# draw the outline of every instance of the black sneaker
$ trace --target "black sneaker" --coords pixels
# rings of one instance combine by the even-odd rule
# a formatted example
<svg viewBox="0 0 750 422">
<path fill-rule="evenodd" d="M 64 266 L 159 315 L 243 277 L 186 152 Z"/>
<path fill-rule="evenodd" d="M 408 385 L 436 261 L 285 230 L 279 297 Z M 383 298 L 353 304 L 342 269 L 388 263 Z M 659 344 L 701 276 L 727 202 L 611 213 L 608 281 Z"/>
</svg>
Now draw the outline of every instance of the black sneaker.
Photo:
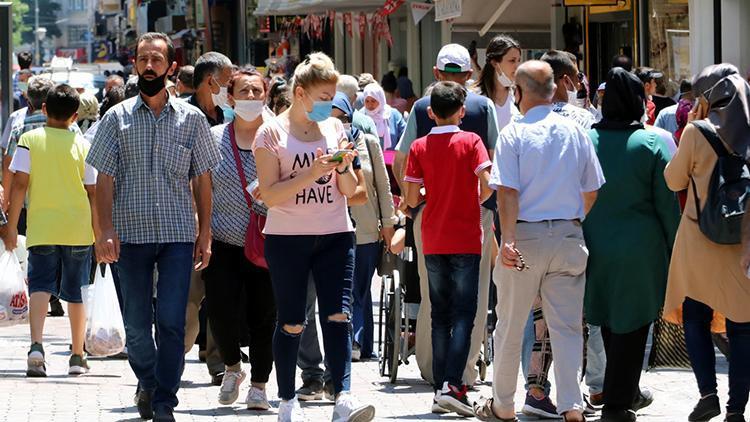
<svg viewBox="0 0 750 422">
<path fill-rule="evenodd" d="M 323 389 L 324 394 L 324 398 L 327 400 L 335 402 L 336 401 L 336 397 L 333 384 L 330 380 L 325 382 Z"/>
<path fill-rule="evenodd" d="M 522 409 L 522 414 L 529 416 L 534 416 L 546 419 L 561 419 L 562 417 L 557 413 L 557 409 L 548 396 L 546 396 L 542 399 L 536 399 L 534 396 L 527 392 L 525 403 Z"/>
<path fill-rule="evenodd" d="M 641 388 L 638 396 L 633 404 L 633 410 L 637 412 L 639 410 L 649 406 L 653 403 L 654 399 L 653 393 L 649 389 Z"/>
<path fill-rule="evenodd" d="M 61 317 L 65 315 L 65 313 L 60 301 L 57 297 L 53 295 L 50 299 L 49 305 L 51 310 L 48 312 L 48 316 L 53 317 Z"/>
<path fill-rule="evenodd" d="M 296 395 L 299 401 L 307 401 L 322 400 L 324 396 L 323 389 L 324 386 L 322 381 L 318 380 L 308 380 L 303 382 L 303 386 L 296 391 Z"/>
<path fill-rule="evenodd" d="M 467 393 L 468 389 L 466 385 L 459 387 L 451 385 L 447 382 L 445 382 L 443 388 L 437 401 L 438 405 L 443 408 L 459 414 L 459 415 L 467 417 L 473 417 L 474 413 L 473 409 L 467 398 Z"/>
<path fill-rule="evenodd" d="M 606 409 L 606 406 L 602 411 L 602 416 L 599 422 L 635 422 L 637 419 L 636 413 L 631 410 L 619 410 L 611 411 Z"/>
<path fill-rule="evenodd" d="M 172 409 L 168 407 L 161 407 L 155 411 L 153 420 L 156 422 L 174 422 L 175 420 Z"/>
<path fill-rule="evenodd" d="M 222 372 L 215 374 L 211 375 L 211 384 L 214 386 L 221 386 L 223 381 L 224 376 L 224 372 Z"/>
<path fill-rule="evenodd" d="M 725 422 L 746 422 L 746 421 L 743 415 L 738 413 L 734 413 L 736 414 L 727 414 L 726 419 L 725 417 Z"/>
<path fill-rule="evenodd" d="M 719 399 L 715 393 L 706 397 L 700 399 L 689 416 L 687 421 L 694 422 L 701 422 L 708 421 L 713 418 L 720 415 L 721 411 Z"/>
<path fill-rule="evenodd" d="M 137 406 L 138 412 L 141 418 L 145 420 L 149 420 L 154 418 L 154 413 L 152 407 L 152 393 L 144 390 L 138 391 Z"/>
</svg>

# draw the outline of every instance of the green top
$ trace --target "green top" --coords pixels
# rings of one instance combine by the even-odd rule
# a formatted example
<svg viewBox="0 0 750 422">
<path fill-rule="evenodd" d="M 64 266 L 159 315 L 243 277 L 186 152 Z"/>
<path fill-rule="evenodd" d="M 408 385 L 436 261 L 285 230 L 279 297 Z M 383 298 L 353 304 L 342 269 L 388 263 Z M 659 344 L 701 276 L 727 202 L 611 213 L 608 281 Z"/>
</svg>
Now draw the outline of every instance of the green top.
<svg viewBox="0 0 750 422">
<path fill-rule="evenodd" d="M 590 133 L 607 182 L 599 191 L 597 200 L 583 225 L 586 242 L 590 252 L 588 264 L 585 300 L 585 316 L 588 323 L 607 327 L 615 333 L 628 333 L 655 321 L 664 302 L 670 255 L 680 217 L 678 201 L 674 193 L 668 189 L 663 174 L 671 156 L 666 146 L 655 133 L 644 130 L 610 130 L 594 129 Z"/>
</svg>

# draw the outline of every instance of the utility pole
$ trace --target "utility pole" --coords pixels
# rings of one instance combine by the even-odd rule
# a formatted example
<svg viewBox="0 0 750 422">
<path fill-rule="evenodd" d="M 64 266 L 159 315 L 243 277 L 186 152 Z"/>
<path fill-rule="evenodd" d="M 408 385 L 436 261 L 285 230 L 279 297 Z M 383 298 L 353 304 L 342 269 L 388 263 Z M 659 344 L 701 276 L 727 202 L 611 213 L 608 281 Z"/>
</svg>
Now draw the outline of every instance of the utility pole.
<svg viewBox="0 0 750 422">
<path fill-rule="evenodd" d="M 39 33 L 39 11 L 38 0 L 34 0 L 35 12 L 35 29 L 34 33 L 35 45 L 35 61 L 37 65 L 41 66 L 41 56 L 40 52 Z"/>
</svg>

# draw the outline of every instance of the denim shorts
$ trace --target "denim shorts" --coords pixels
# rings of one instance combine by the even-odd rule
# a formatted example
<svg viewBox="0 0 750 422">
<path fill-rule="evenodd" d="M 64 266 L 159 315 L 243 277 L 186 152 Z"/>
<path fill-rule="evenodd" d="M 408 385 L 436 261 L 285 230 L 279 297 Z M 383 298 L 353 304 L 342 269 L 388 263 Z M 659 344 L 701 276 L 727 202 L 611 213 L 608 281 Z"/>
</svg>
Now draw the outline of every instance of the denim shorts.
<svg viewBox="0 0 750 422">
<path fill-rule="evenodd" d="M 52 294 L 69 303 L 82 303 L 81 290 L 82 286 L 89 284 L 90 270 L 92 261 L 92 246 L 75 246 L 42 245 L 29 248 L 28 267 L 28 286 L 30 295 L 36 292 L 44 292 Z"/>
</svg>

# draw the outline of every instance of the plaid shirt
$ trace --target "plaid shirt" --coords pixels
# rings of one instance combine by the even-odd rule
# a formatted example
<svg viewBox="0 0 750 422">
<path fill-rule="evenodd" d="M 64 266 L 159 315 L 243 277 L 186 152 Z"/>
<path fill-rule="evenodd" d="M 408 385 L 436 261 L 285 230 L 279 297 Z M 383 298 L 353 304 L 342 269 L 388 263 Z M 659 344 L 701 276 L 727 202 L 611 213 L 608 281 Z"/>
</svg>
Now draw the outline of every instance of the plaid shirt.
<svg viewBox="0 0 750 422">
<path fill-rule="evenodd" d="M 45 125 L 47 120 L 45 115 L 40 109 L 26 116 L 21 126 L 12 129 L 7 148 L 6 149 L 6 155 L 12 158 L 14 154 L 21 136 L 25 133 Z"/>
<path fill-rule="evenodd" d="M 100 121 L 87 161 L 100 172 L 115 178 L 114 195 L 113 223 L 121 242 L 135 244 L 183 242 L 194 242 L 196 238 L 196 222 L 189 180 L 214 168 L 222 159 L 204 116 L 199 110 L 183 101 L 171 97 L 157 118 L 139 95 L 115 106 Z"/>
</svg>

